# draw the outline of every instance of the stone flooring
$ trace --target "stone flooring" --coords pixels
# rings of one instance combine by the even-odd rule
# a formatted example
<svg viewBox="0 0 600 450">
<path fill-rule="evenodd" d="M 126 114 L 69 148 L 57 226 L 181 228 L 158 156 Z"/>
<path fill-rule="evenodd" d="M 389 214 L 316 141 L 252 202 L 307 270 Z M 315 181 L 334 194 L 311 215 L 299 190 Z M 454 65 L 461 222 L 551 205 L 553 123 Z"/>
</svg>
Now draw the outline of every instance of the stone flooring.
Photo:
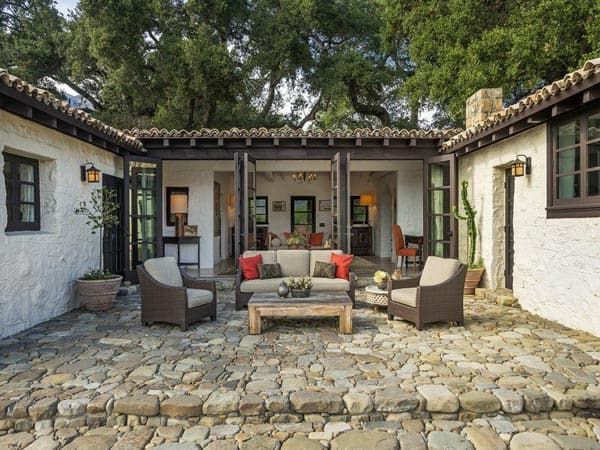
<svg viewBox="0 0 600 450">
<path fill-rule="evenodd" d="M 438 323 L 418 333 L 412 325 L 399 320 L 388 322 L 385 314 L 360 305 L 354 312 L 354 335 L 338 335 L 336 319 L 268 321 L 262 336 L 247 335 L 247 311 L 234 312 L 232 291 L 219 291 L 219 316 L 217 322 L 202 321 L 184 332 L 170 325 L 141 326 L 138 296 L 121 298 L 111 311 L 97 315 L 78 310 L 0 342 L 0 448 L 136 449 L 156 447 L 163 449 L 400 449 L 600 449 L 600 339 L 554 324 L 522 311 L 470 298 L 465 299 L 466 325 L 460 328 Z"/>
</svg>

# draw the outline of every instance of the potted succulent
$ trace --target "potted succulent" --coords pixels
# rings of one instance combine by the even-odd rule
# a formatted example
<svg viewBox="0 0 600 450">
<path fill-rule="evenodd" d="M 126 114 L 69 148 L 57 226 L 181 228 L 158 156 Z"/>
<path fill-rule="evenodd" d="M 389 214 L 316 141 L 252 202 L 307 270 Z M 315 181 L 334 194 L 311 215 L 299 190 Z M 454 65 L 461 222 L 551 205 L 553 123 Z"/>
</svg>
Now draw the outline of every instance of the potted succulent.
<svg viewBox="0 0 600 450">
<path fill-rule="evenodd" d="M 98 267 L 89 271 L 76 281 L 78 294 L 82 304 L 90 311 L 100 311 L 109 309 L 114 301 L 122 280 L 122 276 L 113 274 L 103 269 L 103 231 L 119 223 L 118 209 L 119 205 L 116 201 L 116 191 L 104 187 L 95 189 L 92 192 L 89 204 L 85 201 L 80 202 L 79 206 L 75 210 L 75 214 L 84 216 L 87 220 L 86 224 L 90 226 L 92 234 L 98 234 L 100 241 L 100 254 Z"/>
<path fill-rule="evenodd" d="M 297 277 L 299 278 L 290 277 L 288 281 L 288 285 L 290 289 L 292 297 L 297 298 L 306 298 L 310 296 L 310 292 L 312 287 L 312 282 L 310 277 L 305 276 L 303 277 Z"/>
<path fill-rule="evenodd" d="M 387 286 L 389 275 L 387 272 L 381 270 L 377 270 L 373 276 L 373 280 L 378 288 L 383 290 L 387 290 Z"/>
<path fill-rule="evenodd" d="M 467 180 L 461 181 L 461 195 L 464 211 L 463 215 L 460 214 L 457 207 L 454 207 L 453 213 L 457 220 L 466 221 L 467 229 L 467 273 L 465 281 L 464 294 L 474 294 L 475 289 L 479 284 L 484 271 L 483 261 L 480 257 L 477 261 L 475 259 L 477 247 L 477 238 L 478 234 L 477 225 L 475 219 L 477 212 L 472 206 L 468 198 L 468 188 L 469 184 Z"/>
</svg>

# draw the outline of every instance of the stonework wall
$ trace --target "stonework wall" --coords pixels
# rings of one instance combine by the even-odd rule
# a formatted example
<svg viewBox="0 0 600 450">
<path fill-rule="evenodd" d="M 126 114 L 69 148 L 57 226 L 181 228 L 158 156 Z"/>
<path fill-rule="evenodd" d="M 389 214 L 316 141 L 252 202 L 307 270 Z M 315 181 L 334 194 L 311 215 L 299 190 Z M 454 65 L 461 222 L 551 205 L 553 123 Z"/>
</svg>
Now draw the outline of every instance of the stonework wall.
<svg viewBox="0 0 600 450">
<path fill-rule="evenodd" d="M 562 219 L 546 219 L 546 125 L 542 125 L 459 159 L 459 180 L 469 179 L 474 206 L 478 212 L 478 222 L 480 229 L 479 245 L 486 269 L 484 286 L 504 287 L 504 170 L 519 153 L 532 157 L 532 175 L 515 179 L 514 226 L 514 292 L 523 308 L 548 319 L 556 321 L 573 328 L 585 330 L 600 336 L 600 233 L 600 218 Z M 466 229 L 461 222 L 460 227 L 460 253 L 463 260 L 466 254 Z"/>
<path fill-rule="evenodd" d="M 76 216 L 73 211 L 80 201 L 89 199 L 93 185 L 80 181 L 80 166 L 89 160 L 104 173 L 122 177 L 122 160 L 113 154 L 76 139 L 0 110 L 0 338 L 8 336 L 78 307 L 73 281 L 90 268 L 97 266 L 100 252 L 97 236 L 92 236 L 83 217 Z M 39 160 L 40 174 L 41 232 L 5 232 L 7 220 L 5 180 L 3 176 L 4 152 L 17 154 Z"/>
</svg>

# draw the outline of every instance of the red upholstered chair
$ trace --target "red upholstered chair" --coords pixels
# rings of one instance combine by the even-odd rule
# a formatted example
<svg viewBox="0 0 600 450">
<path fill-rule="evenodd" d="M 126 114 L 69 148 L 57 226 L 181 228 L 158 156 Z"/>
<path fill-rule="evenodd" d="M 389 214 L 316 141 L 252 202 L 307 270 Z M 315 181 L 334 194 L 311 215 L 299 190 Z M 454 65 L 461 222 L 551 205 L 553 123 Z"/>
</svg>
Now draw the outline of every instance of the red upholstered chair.
<svg viewBox="0 0 600 450">
<path fill-rule="evenodd" d="M 310 233 L 309 244 L 310 242 L 311 247 L 319 247 L 323 245 L 323 241 L 324 233 L 322 232 L 319 232 L 315 233 Z"/>
<path fill-rule="evenodd" d="M 419 248 L 406 247 L 403 233 L 401 227 L 397 224 L 392 224 L 392 233 L 394 245 L 395 254 L 399 259 L 400 264 L 397 265 L 401 268 L 405 261 L 408 267 L 408 257 L 413 257 L 413 261 L 415 269 L 417 268 L 417 257 L 419 254 Z"/>
</svg>

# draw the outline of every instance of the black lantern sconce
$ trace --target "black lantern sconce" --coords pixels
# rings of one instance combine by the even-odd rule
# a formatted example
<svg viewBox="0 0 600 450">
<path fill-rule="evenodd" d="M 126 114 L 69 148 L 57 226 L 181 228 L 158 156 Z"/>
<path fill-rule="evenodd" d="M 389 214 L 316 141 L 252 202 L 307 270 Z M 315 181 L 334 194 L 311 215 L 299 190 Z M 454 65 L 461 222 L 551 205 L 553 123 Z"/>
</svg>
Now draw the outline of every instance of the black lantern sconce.
<svg viewBox="0 0 600 450">
<path fill-rule="evenodd" d="M 514 177 L 520 177 L 531 174 L 531 158 L 521 154 L 519 154 L 516 158 L 511 164 L 511 175 Z"/>
<path fill-rule="evenodd" d="M 96 168 L 93 164 L 88 162 L 81 166 L 81 181 L 86 181 L 89 183 L 100 183 L 100 170 Z"/>
</svg>

